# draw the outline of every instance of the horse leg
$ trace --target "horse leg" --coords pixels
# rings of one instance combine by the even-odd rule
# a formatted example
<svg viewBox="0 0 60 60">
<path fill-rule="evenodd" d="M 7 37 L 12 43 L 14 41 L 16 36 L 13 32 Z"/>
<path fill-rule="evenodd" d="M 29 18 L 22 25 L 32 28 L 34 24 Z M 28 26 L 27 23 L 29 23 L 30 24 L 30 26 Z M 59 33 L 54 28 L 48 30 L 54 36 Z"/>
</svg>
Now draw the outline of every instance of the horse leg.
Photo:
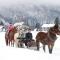
<svg viewBox="0 0 60 60">
<path fill-rule="evenodd" d="M 16 47 L 20 47 L 20 42 L 19 40 L 16 44 Z"/>
<path fill-rule="evenodd" d="M 6 46 L 8 46 L 8 39 L 6 39 Z"/>
<path fill-rule="evenodd" d="M 12 39 L 11 44 L 11 46 L 15 47 L 14 46 L 14 41 Z"/>
<path fill-rule="evenodd" d="M 43 45 L 43 49 L 45 53 L 45 45 Z"/>
<path fill-rule="evenodd" d="M 13 48 L 14 46 L 14 39 L 12 42 Z"/>
<path fill-rule="evenodd" d="M 54 46 L 54 43 L 52 44 L 51 45 L 51 54 Z"/>
<path fill-rule="evenodd" d="M 10 39 L 8 43 L 9 45 L 10 47 Z"/>
<path fill-rule="evenodd" d="M 38 50 L 39 52 L 39 41 L 36 40 L 37 51 Z"/>
<path fill-rule="evenodd" d="M 23 47 L 23 42 L 20 42 L 20 45 L 22 49 Z"/>
<path fill-rule="evenodd" d="M 50 44 L 49 46 L 48 44 L 49 52 L 51 55 L 52 53 L 52 52 L 54 44 Z"/>
<path fill-rule="evenodd" d="M 11 47 L 12 45 L 12 40 L 11 42 Z"/>
</svg>

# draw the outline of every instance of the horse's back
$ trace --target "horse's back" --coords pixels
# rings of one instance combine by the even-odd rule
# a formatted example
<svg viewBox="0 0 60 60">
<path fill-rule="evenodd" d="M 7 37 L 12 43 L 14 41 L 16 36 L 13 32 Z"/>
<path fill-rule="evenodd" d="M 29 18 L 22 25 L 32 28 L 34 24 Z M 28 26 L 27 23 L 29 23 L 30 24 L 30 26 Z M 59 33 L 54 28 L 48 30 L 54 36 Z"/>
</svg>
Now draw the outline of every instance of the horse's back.
<svg viewBox="0 0 60 60">
<path fill-rule="evenodd" d="M 42 40 L 46 38 L 47 37 L 47 33 L 45 32 L 38 32 L 36 38 L 36 39 L 40 40 L 41 39 Z"/>
</svg>

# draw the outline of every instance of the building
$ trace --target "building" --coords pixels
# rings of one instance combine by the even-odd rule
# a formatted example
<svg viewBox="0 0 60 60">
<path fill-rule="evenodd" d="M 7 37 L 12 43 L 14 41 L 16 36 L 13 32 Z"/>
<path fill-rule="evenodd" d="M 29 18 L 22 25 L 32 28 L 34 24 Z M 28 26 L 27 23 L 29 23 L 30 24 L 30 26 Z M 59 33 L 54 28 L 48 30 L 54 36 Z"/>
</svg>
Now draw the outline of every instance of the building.
<svg viewBox="0 0 60 60">
<path fill-rule="evenodd" d="M 48 31 L 50 27 L 52 27 L 56 24 L 44 24 L 41 26 L 43 32 L 44 31 Z"/>
</svg>

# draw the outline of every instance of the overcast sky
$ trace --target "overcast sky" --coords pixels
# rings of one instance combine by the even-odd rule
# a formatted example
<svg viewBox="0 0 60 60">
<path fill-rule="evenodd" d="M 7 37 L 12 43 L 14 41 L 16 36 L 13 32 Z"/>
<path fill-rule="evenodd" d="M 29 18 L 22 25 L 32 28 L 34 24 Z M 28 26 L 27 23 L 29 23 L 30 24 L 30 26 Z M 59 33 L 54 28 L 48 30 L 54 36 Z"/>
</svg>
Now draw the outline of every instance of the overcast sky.
<svg viewBox="0 0 60 60">
<path fill-rule="evenodd" d="M 60 7 L 60 0 L 0 0 L 0 6 L 5 6 L 9 5 L 7 6 L 16 4 L 20 3 L 18 4 L 30 4 L 28 3 L 33 4 L 45 4 L 49 5 L 47 4 L 52 5 L 59 5 Z"/>
</svg>

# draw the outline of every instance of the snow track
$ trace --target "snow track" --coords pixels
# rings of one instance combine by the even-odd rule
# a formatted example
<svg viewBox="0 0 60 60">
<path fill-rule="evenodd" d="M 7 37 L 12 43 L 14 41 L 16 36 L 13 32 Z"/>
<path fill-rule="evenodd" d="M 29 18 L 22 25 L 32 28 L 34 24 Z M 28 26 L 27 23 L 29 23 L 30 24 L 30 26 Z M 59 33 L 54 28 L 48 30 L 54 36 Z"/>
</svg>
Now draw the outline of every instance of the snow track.
<svg viewBox="0 0 60 60">
<path fill-rule="evenodd" d="M 5 45 L 5 37 L 4 39 L 5 35 L 5 32 L 0 32 L 0 60 L 60 60 L 60 37 L 59 35 L 55 43 L 55 45 L 53 51 L 53 53 L 51 54 L 49 54 L 47 45 L 46 47 L 46 51 L 45 54 L 42 48 L 40 48 L 40 51 L 33 50 L 32 48 L 26 49 L 28 48 L 22 48 L 10 47 Z M 34 32 L 32 32 L 34 36 L 36 33 Z M 34 33 L 35 33 L 35 34 L 34 34 Z"/>
</svg>

